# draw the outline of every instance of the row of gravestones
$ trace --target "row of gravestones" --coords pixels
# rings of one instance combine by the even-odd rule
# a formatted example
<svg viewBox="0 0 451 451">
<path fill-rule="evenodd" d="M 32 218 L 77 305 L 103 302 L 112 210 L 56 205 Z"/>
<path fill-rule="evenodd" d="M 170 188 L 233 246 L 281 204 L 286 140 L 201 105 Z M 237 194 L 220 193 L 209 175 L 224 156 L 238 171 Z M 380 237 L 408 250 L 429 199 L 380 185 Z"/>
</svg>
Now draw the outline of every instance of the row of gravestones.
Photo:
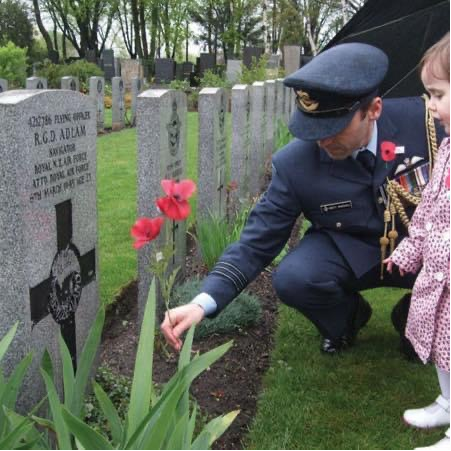
<svg viewBox="0 0 451 451">
<path fill-rule="evenodd" d="M 38 369 L 44 348 L 48 348 L 58 367 L 57 337 L 60 332 L 67 343 L 74 363 L 87 335 L 99 304 L 96 177 L 96 145 L 98 122 L 98 104 L 96 99 L 71 90 L 13 90 L 0 93 L 0 156 L 2 163 L 0 170 L 0 293 L 0 338 L 15 322 L 19 322 L 18 332 L 3 363 L 8 375 L 26 353 L 33 350 L 35 358 L 24 384 L 19 406 L 24 411 L 41 398 L 43 391 Z M 138 216 L 155 216 L 154 199 L 161 194 L 160 180 L 166 178 L 182 179 L 186 177 L 186 133 L 187 101 L 184 92 L 169 90 L 148 90 L 138 96 L 137 108 L 138 166 Z M 289 92 L 279 80 L 236 86 L 232 89 L 232 107 L 231 178 L 240 182 L 239 196 L 252 196 L 258 193 L 264 159 L 273 151 L 274 122 L 288 113 L 281 100 L 291 99 Z M 227 91 L 219 88 L 205 88 L 199 95 L 198 217 L 209 211 L 224 217 L 226 204 L 226 116 L 228 101 Z M 156 245 L 172 240 L 175 252 L 172 264 L 184 268 L 186 249 L 185 223 L 168 224 Z M 142 313 L 150 280 L 148 265 L 152 245 L 139 251 L 138 263 L 140 312 Z"/>
<path fill-rule="evenodd" d="M 125 90 L 124 83 L 121 77 L 112 77 L 112 131 L 121 130 L 125 125 L 125 115 L 126 111 L 125 104 Z M 104 130 L 104 101 L 105 79 L 102 77 L 91 77 L 89 80 L 89 95 L 95 99 L 97 107 L 97 128 L 100 133 Z M 139 78 L 133 78 L 131 89 L 131 115 L 130 122 L 133 126 L 136 121 L 136 114 L 137 98 L 143 87 L 143 81 Z M 47 80 L 42 77 L 29 77 L 26 81 L 26 89 L 47 89 Z M 65 89 L 79 92 L 79 81 L 77 77 L 67 76 L 61 78 L 61 89 Z M 8 90 L 8 81 L 0 78 L 0 93 Z"/>
<path fill-rule="evenodd" d="M 176 63 L 174 59 L 168 58 L 160 58 L 155 60 L 155 83 L 160 84 L 164 84 L 169 83 L 174 80 L 188 80 L 194 85 L 194 77 L 202 77 L 207 70 L 215 71 L 217 67 L 216 60 L 216 55 L 211 53 L 201 53 L 197 60 L 195 65 L 189 61 L 181 63 Z M 250 69 L 253 62 L 258 60 L 264 55 L 264 49 L 256 47 L 246 47 L 243 51 L 243 61 L 230 58 L 227 60 L 226 73 L 227 80 L 231 82 L 236 82 L 240 76 L 242 65 Z M 268 68 L 277 69 L 279 66 L 279 55 L 271 55 L 268 62 Z"/>
</svg>

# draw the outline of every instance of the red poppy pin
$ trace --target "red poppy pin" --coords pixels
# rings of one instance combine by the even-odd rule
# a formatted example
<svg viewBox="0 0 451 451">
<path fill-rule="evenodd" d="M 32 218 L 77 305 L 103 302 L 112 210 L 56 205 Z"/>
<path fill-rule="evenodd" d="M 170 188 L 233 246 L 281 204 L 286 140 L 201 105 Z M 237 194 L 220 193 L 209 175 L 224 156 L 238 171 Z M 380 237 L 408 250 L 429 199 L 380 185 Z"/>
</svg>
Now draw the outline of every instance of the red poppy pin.
<svg viewBox="0 0 451 451">
<path fill-rule="evenodd" d="M 388 141 L 382 141 L 380 147 L 381 145 L 381 156 L 384 161 L 387 162 L 394 160 L 396 155 L 396 147 L 395 143 Z"/>
</svg>

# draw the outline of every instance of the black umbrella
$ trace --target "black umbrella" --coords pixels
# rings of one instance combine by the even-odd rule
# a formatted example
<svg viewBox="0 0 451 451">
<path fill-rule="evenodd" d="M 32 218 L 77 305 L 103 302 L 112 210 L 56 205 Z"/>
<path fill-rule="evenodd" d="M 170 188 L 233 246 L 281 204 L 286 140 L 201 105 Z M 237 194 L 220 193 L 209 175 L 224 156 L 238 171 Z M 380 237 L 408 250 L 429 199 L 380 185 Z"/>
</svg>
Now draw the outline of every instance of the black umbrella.
<svg viewBox="0 0 451 451">
<path fill-rule="evenodd" d="M 352 42 L 361 42 L 370 44 L 380 48 L 387 53 L 390 63 L 389 71 L 381 87 L 381 94 L 387 97 L 397 97 L 421 95 L 424 91 L 416 68 L 422 56 L 427 49 L 441 38 L 450 29 L 450 9 L 449 0 L 368 0 L 364 5 L 324 48 L 326 49 L 339 43 Z"/>
</svg>

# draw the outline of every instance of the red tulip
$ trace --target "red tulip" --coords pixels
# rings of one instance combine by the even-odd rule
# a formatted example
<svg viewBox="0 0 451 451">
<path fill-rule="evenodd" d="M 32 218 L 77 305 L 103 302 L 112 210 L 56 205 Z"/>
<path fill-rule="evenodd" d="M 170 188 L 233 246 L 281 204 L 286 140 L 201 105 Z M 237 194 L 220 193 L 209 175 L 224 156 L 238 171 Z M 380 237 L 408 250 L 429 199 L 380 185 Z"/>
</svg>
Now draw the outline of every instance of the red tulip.
<svg viewBox="0 0 451 451">
<path fill-rule="evenodd" d="M 135 223 L 131 229 L 131 234 L 135 241 L 133 245 L 136 250 L 153 240 L 159 235 L 164 219 L 163 217 L 158 217 L 154 219 L 144 217 L 138 219 Z"/>
<path fill-rule="evenodd" d="M 187 200 L 196 190 L 196 184 L 191 180 L 183 180 L 178 183 L 173 180 L 162 180 L 161 185 L 167 196 L 157 199 L 156 203 L 161 212 L 171 219 L 176 220 L 184 220 L 190 215 L 190 206 Z"/>
<path fill-rule="evenodd" d="M 396 153 L 395 154 L 396 147 L 395 143 L 388 141 L 383 141 L 381 144 L 381 155 L 382 159 L 386 162 L 391 161 L 395 159 Z"/>
</svg>

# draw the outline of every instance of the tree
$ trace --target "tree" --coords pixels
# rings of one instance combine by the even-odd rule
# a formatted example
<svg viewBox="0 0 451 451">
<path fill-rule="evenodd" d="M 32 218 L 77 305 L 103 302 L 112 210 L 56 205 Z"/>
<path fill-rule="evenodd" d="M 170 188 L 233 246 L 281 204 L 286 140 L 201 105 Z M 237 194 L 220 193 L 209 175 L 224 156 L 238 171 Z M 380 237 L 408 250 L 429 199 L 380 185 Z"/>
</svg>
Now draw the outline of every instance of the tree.
<svg viewBox="0 0 451 451">
<path fill-rule="evenodd" d="M 210 53 L 216 53 L 218 49 L 222 47 L 226 61 L 230 54 L 238 55 L 241 51 L 243 46 L 248 45 L 263 45 L 264 24 L 261 19 L 262 11 L 261 0 L 207 0 L 205 1 L 195 1 L 191 14 L 193 21 L 199 24 L 201 28 L 200 32 L 197 38 L 198 42 L 204 43 L 207 47 Z"/>
<path fill-rule="evenodd" d="M 29 11 L 25 4 L 16 0 L 4 0 L 0 2 L 0 46 L 3 46 L 10 42 L 14 43 L 17 47 L 31 49 L 33 42 L 33 29 L 32 24 L 29 18 Z"/>
<path fill-rule="evenodd" d="M 301 46 L 305 55 L 315 55 L 338 31 L 347 21 L 363 4 L 365 0 L 273 0 L 270 13 L 272 30 L 271 36 L 273 40 L 272 45 L 273 52 L 287 44 L 296 44 Z"/>
<path fill-rule="evenodd" d="M 80 57 L 85 58 L 89 53 L 93 53 L 98 56 L 103 50 L 112 26 L 114 16 L 117 10 L 117 4 L 118 0 L 33 0 L 36 20 L 46 42 L 49 54 L 53 47 L 58 52 L 57 35 L 57 28 L 63 35 L 62 53 L 65 54 L 65 40 L 68 40 L 76 50 Z M 54 25 L 53 41 L 47 31 L 46 31 L 41 18 L 41 12 L 45 12 Z"/>
</svg>

